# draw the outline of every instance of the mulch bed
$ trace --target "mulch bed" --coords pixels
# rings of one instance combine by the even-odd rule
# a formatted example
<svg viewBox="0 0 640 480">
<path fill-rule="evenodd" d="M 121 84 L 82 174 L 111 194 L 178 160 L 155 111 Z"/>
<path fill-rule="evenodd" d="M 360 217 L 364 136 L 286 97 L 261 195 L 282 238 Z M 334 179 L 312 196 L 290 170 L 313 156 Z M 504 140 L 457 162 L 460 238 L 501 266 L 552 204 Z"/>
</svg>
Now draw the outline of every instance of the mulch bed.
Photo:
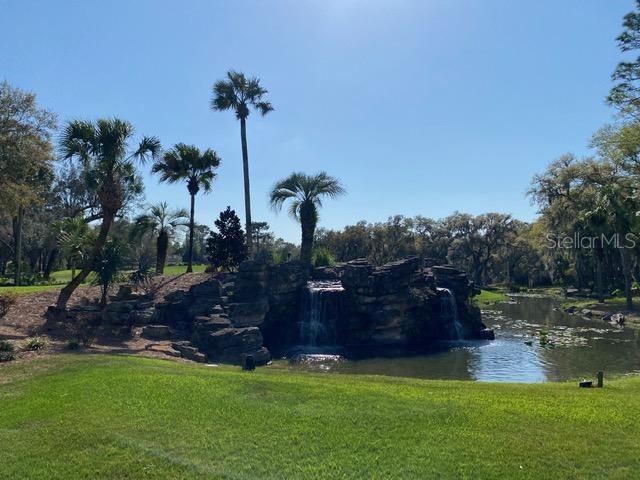
<svg viewBox="0 0 640 480">
<path fill-rule="evenodd" d="M 30 337 L 38 336 L 47 337 L 47 346 L 44 350 L 35 352 L 20 351 L 17 358 L 25 359 L 37 356 L 57 353 L 64 351 L 71 336 L 58 335 L 54 336 L 47 336 L 44 328 L 46 323 L 45 313 L 48 307 L 55 303 L 59 292 L 55 290 L 51 290 L 17 296 L 15 303 L 9 310 L 6 316 L 0 319 L 0 340 L 6 339 L 16 341 L 18 346 L 23 341 Z M 134 336 L 126 339 L 116 338 L 98 338 L 86 351 L 97 353 L 112 353 L 141 354 L 147 356 L 164 356 L 160 353 L 146 350 L 149 340 Z M 206 273 L 187 273 L 176 276 L 154 278 L 150 289 L 154 296 L 154 303 L 161 303 L 167 294 L 180 290 L 187 291 L 192 285 L 203 282 L 212 276 Z M 77 289 L 69 302 L 70 306 L 79 302 L 98 301 L 100 294 L 99 287 L 93 286 L 85 286 Z"/>
</svg>

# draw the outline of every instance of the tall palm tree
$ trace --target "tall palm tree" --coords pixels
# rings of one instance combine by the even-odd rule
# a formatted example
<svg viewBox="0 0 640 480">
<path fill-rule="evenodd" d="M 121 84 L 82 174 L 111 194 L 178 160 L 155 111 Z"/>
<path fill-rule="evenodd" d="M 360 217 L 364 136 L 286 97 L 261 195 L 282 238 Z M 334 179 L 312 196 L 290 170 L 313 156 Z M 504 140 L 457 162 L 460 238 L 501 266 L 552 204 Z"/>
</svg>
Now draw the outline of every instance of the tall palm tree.
<svg viewBox="0 0 640 480">
<path fill-rule="evenodd" d="M 250 106 L 260 112 L 263 116 L 273 110 L 272 104 L 262 98 L 269 92 L 260 86 L 260 79 L 256 77 L 247 78 L 243 73 L 230 70 L 227 74 L 227 79 L 218 81 L 213 85 L 213 96 L 211 102 L 211 108 L 215 111 L 222 111 L 233 110 L 241 125 L 241 140 L 243 164 L 245 206 L 245 223 L 248 251 L 251 256 L 252 250 L 252 232 L 248 150 L 246 135 L 246 120 L 250 113 Z"/>
<path fill-rule="evenodd" d="M 178 143 L 170 150 L 164 153 L 163 158 L 155 162 L 152 168 L 152 173 L 161 173 L 160 182 L 175 183 L 181 181 L 186 181 L 188 191 L 191 197 L 189 229 L 189 245 L 187 273 L 193 271 L 192 261 L 193 255 L 195 196 L 202 189 L 206 193 L 211 191 L 213 182 L 217 175 L 214 171 L 220 164 L 220 158 L 214 150 L 210 149 L 202 152 L 195 146 Z"/>
<path fill-rule="evenodd" d="M 147 232 L 157 235 L 156 244 L 156 274 L 163 274 L 168 252 L 170 238 L 179 227 L 185 227 L 189 225 L 189 213 L 184 209 L 177 209 L 171 210 L 166 202 L 162 202 L 150 206 L 148 213 L 137 216 L 134 220 L 134 226 L 132 230 L 132 238 L 139 238 Z"/>
<path fill-rule="evenodd" d="M 306 269 L 310 268 L 312 255 L 314 234 L 319 215 L 318 208 L 322 206 L 322 197 L 336 198 L 347 192 L 336 178 L 329 176 L 325 171 L 314 175 L 307 175 L 303 173 L 295 172 L 288 177 L 276 183 L 270 194 L 270 203 L 276 211 L 280 210 L 285 202 L 289 201 L 289 212 L 293 218 L 300 222 L 302 235 L 300 259 Z"/>
<path fill-rule="evenodd" d="M 134 133 L 133 127 L 129 122 L 115 118 L 110 119 L 100 119 L 95 122 L 75 120 L 68 122 L 60 138 L 60 149 L 65 159 L 76 159 L 81 162 L 88 188 L 96 194 L 100 207 L 101 225 L 89 261 L 85 262 L 80 272 L 61 290 L 56 303 L 56 311 L 64 310 L 69 299 L 75 290 L 89 275 L 105 244 L 110 229 L 116 216 L 132 193 L 141 189 L 134 162 L 136 159 L 142 162 L 157 156 L 161 147 L 159 140 L 155 137 L 143 137 L 135 150 L 130 150 L 129 145 Z"/>
</svg>

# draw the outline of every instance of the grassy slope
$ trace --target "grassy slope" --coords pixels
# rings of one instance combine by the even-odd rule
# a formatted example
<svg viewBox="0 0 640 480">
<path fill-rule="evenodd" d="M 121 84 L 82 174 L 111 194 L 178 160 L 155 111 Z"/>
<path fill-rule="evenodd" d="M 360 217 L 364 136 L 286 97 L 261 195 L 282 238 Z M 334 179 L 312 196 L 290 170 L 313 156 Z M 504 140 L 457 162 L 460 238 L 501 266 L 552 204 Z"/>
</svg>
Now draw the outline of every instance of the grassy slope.
<svg viewBox="0 0 640 480">
<path fill-rule="evenodd" d="M 0 367 L 0 445 L 0 460 L 3 478 L 364 478 L 634 478 L 640 470 L 640 456 L 636 453 L 640 442 L 640 377 L 608 382 L 605 389 L 579 390 L 575 384 L 494 384 L 321 374 L 296 374 L 264 368 L 249 374 L 230 367 L 216 368 L 129 357 L 75 355 L 50 358 Z"/>
<path fill-rule="evenodd" d="M 51 284 L 43 285 L 19 286 L 20 287 L 10 286 L 0 286 L 0 294 L 5 293 L 26 294 L 43 291 L 58 290 L 65 285 L 71 280 L 71 270 L 59 270 L 51 273 Z M 185 273 L 186 269 L 186 265 L 174 265 L 165 267 L 164 276 L 175 276 Z M 193 269 L 195 273 L 204 272 L 206 265 L 194 265 Z M 89 283 L 94 275 L 92 272 L 85 283 Z"/>
</svg>

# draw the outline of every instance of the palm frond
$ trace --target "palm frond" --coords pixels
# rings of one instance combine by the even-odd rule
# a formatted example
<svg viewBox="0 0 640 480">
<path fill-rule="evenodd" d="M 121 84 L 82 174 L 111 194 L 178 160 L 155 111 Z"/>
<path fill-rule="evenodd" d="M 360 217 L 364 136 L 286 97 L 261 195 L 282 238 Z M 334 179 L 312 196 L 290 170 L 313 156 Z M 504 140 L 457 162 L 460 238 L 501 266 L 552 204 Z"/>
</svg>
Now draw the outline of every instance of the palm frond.
<svg viewBox="0 0 640 480">
<path fill-rule="evenodd" d="M 181 181 L 187 182 L 188 186 L 196 192 L 201 186 L 205 192 L 209 192 L 216 175 L 214 171 L 220 164 L 221 160 L 217 153 L 212 149 L 208 149 L 201 153 L 197 146 L 178 143 L 169 150 L 163 153 L 163 157 L 155 162 L 152 167 L 152 173 L 160 173 L 160 182 L 174 183 Z"/>
<path fill-rule="evenodd" d="M 82 162 L 87 162 L 95 150 L 97 134 L 93 123 L 89 121 L 79 120 L 74 120 L 67 123 L 63 130 L 59 140 L 59 147 L 62 154 L 65 159 L 70 159 L 77 156 Z"/>
<path fill-rule="evenodd" d="M 279 211 L 287 200 L 292 200 L 290 207 L 290 213 L 298 218 L 301 205 L 308 203 L 312 204 L 318 207 L 322 207 L 322 197 L 326 196 L 330 198 L 335 198 L 346 193 L 346 191 L 339 181 L 325 172 L 321 172 L 315 175 L 309 175 L 299 172 L 294 172 L 288 177 L 276 183 L 272 189 L 270 195 L 270 203 L 275 210 Z"/>
<path fill-rule="evenodd" d="M 262 101 L 258 102 L 257 101 L 254 105 L 260 112 L 262 116 L 263 116 L 270 112 L 274 110 L 274 108 L 270 102 Z"/>
<path fill-rule="evenodd" d="M 134 157 L 137 158 L 144 164 L 147 160 L 156 158 L 160 155 L 161 149 L 161 142 L 157 137 L 153 136 L 144 136 L 140 142 L 137 150 L 133 154 Z"/>
<path fill-rule="evenodd" d="M 244 73 L 232 70 L 229 70 L 226 75 L 227 79 L 217 81 L 213 87 L 210 105 L 213 110 L 220 111 L 234 109 L 238 119 L 246 118 L 249 114 L 249 106 L 251 106 L 259 111 L 263 116 L 274 109 L 271 103 L 262 98 L 269 92 L 260 85 L 260 80 L 257 76 L 248 78 Z"/>
</svg>

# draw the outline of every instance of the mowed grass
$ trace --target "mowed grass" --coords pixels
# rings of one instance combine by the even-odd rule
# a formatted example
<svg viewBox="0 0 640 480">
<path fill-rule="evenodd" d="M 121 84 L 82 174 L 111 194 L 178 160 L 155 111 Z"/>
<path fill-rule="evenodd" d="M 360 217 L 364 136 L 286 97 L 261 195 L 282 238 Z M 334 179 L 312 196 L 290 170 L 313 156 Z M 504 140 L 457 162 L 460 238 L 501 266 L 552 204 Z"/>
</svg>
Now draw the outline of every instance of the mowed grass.
<svg viewBox="0 0 640 480">
<path fill-rule="evenodd" d="M 49 284 L 22 286 L 0 286 L 0 294 L 7 293 L 12 293 L 18 295 L 27 294 L 44 291 L 58 290 L 71 281 L 72 277 L 72 270 L 59 270 L 51 273 L 50 279 L 51 283 Z M 176 276 L 186 272 L 186 265 L 173 265 L 165 267 L 164 276 Z M 204 272 L 206 265 L 193 265 L 193 270 L 195 273 Z M 84 284 L 88 284 L 92 282 L 95 277 L 95 273 L 91 273 Z"/>
<path fill-rule="evenodd" d="M 287 372 L 266 367 L 250 373 L 231 367 L 211 367 L 124 356 L 67 355 L 2 366 L 0 376 L 0 462 L 3 478 L 172 478 L 511 478 L 636 478 L 640 469 L 640 377 L 608 381 L 604 389 L 579 389 L 575 383 L 523 384 L 498 384 Z"/>
<path fill-rule="evenodd" d="M 495 291 L 481 290 L 481 293 L 473 298 L 477 305 L 481 307 L 485 307 L 489 306 L 508 300 L 507 295 L 503 292 L 499 291 Z"/>
</svg>

